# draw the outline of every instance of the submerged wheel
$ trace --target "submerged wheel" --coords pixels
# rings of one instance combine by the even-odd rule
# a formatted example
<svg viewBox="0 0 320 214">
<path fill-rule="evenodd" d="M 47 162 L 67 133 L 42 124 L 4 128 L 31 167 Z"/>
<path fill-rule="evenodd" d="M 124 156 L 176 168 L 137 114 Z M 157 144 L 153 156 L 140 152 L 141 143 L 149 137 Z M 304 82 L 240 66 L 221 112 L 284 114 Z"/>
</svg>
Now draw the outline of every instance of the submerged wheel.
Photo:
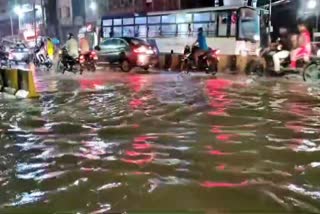
<svg viewBox="0 0 320 214">
<path fill-rule="evenodd" d="M 208 73 L 209 73 L 213 75 L 215 75 L 218 71 L 218 64 L 217 60 L 213 59 L 209 59 L 207 63 L 208 63 Z"/>
<path fill-rule="evenodd" d="M 130 62 L 126 59 L 124 59 L 121 63 L 120 67 L 123 72 L 130 72 L 131 68 L 131 66 Z"/>
<path fill-rule="evenodd" d="M 303 72 L 303 77 L 304 81 L 308 82 L 309 83 L 315 83 L 319 84 L 320 82 L 320 65 L 316 63 L 312 63 L 305 67 L 305 68 Z"/>
</svg>

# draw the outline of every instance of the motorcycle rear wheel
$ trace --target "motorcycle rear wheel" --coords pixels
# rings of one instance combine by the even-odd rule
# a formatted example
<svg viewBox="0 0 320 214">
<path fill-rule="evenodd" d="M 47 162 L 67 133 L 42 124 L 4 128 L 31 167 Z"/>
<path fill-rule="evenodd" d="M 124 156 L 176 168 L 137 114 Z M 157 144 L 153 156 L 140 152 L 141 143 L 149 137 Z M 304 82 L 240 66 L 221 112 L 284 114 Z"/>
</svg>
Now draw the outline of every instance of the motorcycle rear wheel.
<svg viewBox="0 0 320 214">
<path fill-rule="evenodd" d="M 207 61 L 208 69 L 208 73 L 213 74 L 211 75 L 215 75 L 218 71 L 218 64 L 217 60 L 213 59 L 208 59 Z"/>
<path fill-rule="evenodd" d="M 303 77 L 304 81 L 310 83 L 314 83 L 319 84 L 320 82 L 320 64 L 313 62 L 306 66 L 303 72 Z"/>
</svg>

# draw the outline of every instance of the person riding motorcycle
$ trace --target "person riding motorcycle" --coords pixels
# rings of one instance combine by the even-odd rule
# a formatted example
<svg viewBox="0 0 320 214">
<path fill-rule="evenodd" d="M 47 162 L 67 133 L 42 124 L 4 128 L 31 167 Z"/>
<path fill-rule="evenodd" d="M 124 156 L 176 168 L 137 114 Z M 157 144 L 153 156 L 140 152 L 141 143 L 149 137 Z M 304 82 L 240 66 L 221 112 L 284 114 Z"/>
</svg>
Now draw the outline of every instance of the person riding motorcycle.
<svg viewBox="0 0 320 214">
<path fill-rule="evenodd" d="M 77 58 L 79 55 L 79 48 L 77 40 L 75 39 L 73 34 L 71 33 L 68 34 L 68 39 L 65 45 L 66 50 L 67 48 L 68 54 L 69 56 L 73 58 Z"/>
<path fill-rule="evenodd" d="M 39 59 L 40 63 L 44 63 L 46 59 L 45 58 L 46 53 L 47 51 L 46 52 L 45 42 L 43 38 L 40 38 L 39 44 L 37 45 L 36 46 L 35 52 L 38 59 Z"/>
<path fill-rule="evenodd" d="M 292 47 L 289 34 L 288 33 L 287 29 L 280 29 L 280 37 L 278 41 L 277 48 L 277 53 L 276 53 L 272 56 L 273 58 L 274 66 L 274 70 L 276 73 L 280 73 L 281 67 L 281 60 L 284 59 L 285 59 L 290 56 L 290 51 Z"/>
<path fill-rule="evenodd" d="M 291 53 L 291 67 L 295 69 L 297 65 L 297 60 L 302 58 L 306 61 L 309 61 L 312 53 L 311 36 L 311 35 L 307 27 L 302 20 L 299 20 L 298 27 L 298 29 L 300 33 L 298 39 L 298 48 L 294 49 Z"/>
<path fill-rule="evenodd" d="M 83 36 L 85 37 L 80 38 L 80 46 L 81 54 L 88 54 L 86 53 L 90 52 L 90 46 L 89 41 L 87 37 L 88 36 Z"/>
<path fill-rule="evenodd" d="M 193 47 L 198 44 L 199 48 L 195 51 L 194 56 L 195 65 L 198 67 L 199 66 L 198 61 L 199 61 L 199 57 L 205 54 L 209 49 L 207 43 L 205 35 L 204 37 L 203 28 L 201 27 L 199 28 L 198 29 L 198 33 L 197 40 L 194 42 Z"/>
</svg>

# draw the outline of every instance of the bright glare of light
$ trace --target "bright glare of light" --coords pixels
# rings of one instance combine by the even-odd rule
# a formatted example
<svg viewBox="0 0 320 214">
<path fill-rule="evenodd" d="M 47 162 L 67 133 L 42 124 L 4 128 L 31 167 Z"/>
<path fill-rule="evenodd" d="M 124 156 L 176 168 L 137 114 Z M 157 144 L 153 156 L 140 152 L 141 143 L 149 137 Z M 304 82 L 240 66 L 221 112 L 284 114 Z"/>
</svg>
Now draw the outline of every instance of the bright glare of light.
<svg viewBox="0 0 320 214">
<path fill-rule="evenodd" d="M 316 8 L 317 6 L 317 1 L 315 0 L 309 0 L 307 3 L 307 8 L 311 10 Z"/>
<path fill-rule="evenodd" d="M 97 6 L 96 2 L 91 2 L 89 6 L 91 10 L 95 11 L 97 8 Z"/>
<path fill-rule="evenodd" d="M 20 17 L 23 17 L 24 16 L 24 12 L 21 6 L 15 6 L 13 10 L 14 10 L 14 13 Z"/>
<path fill-rule="evenodd" d="M 255 41 L 259 41 L 260 40 L 260 36 L 258 35 L 254 35 L 253 38 Z"/>
</svg>

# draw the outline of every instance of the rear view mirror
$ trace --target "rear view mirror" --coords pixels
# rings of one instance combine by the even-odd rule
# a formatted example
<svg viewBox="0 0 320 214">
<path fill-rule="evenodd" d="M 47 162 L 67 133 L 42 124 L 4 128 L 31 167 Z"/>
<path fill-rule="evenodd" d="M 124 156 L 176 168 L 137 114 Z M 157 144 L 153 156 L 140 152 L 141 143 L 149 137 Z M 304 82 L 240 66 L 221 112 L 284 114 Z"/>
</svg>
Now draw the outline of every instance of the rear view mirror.
<svg viewBox="0 0 320 214">
<path fill-rule="evenodd" d="M 100 51 L 102 49 L 98 46 L 96 46 L 93 48 L 97 51 Z"/>
</svg>

